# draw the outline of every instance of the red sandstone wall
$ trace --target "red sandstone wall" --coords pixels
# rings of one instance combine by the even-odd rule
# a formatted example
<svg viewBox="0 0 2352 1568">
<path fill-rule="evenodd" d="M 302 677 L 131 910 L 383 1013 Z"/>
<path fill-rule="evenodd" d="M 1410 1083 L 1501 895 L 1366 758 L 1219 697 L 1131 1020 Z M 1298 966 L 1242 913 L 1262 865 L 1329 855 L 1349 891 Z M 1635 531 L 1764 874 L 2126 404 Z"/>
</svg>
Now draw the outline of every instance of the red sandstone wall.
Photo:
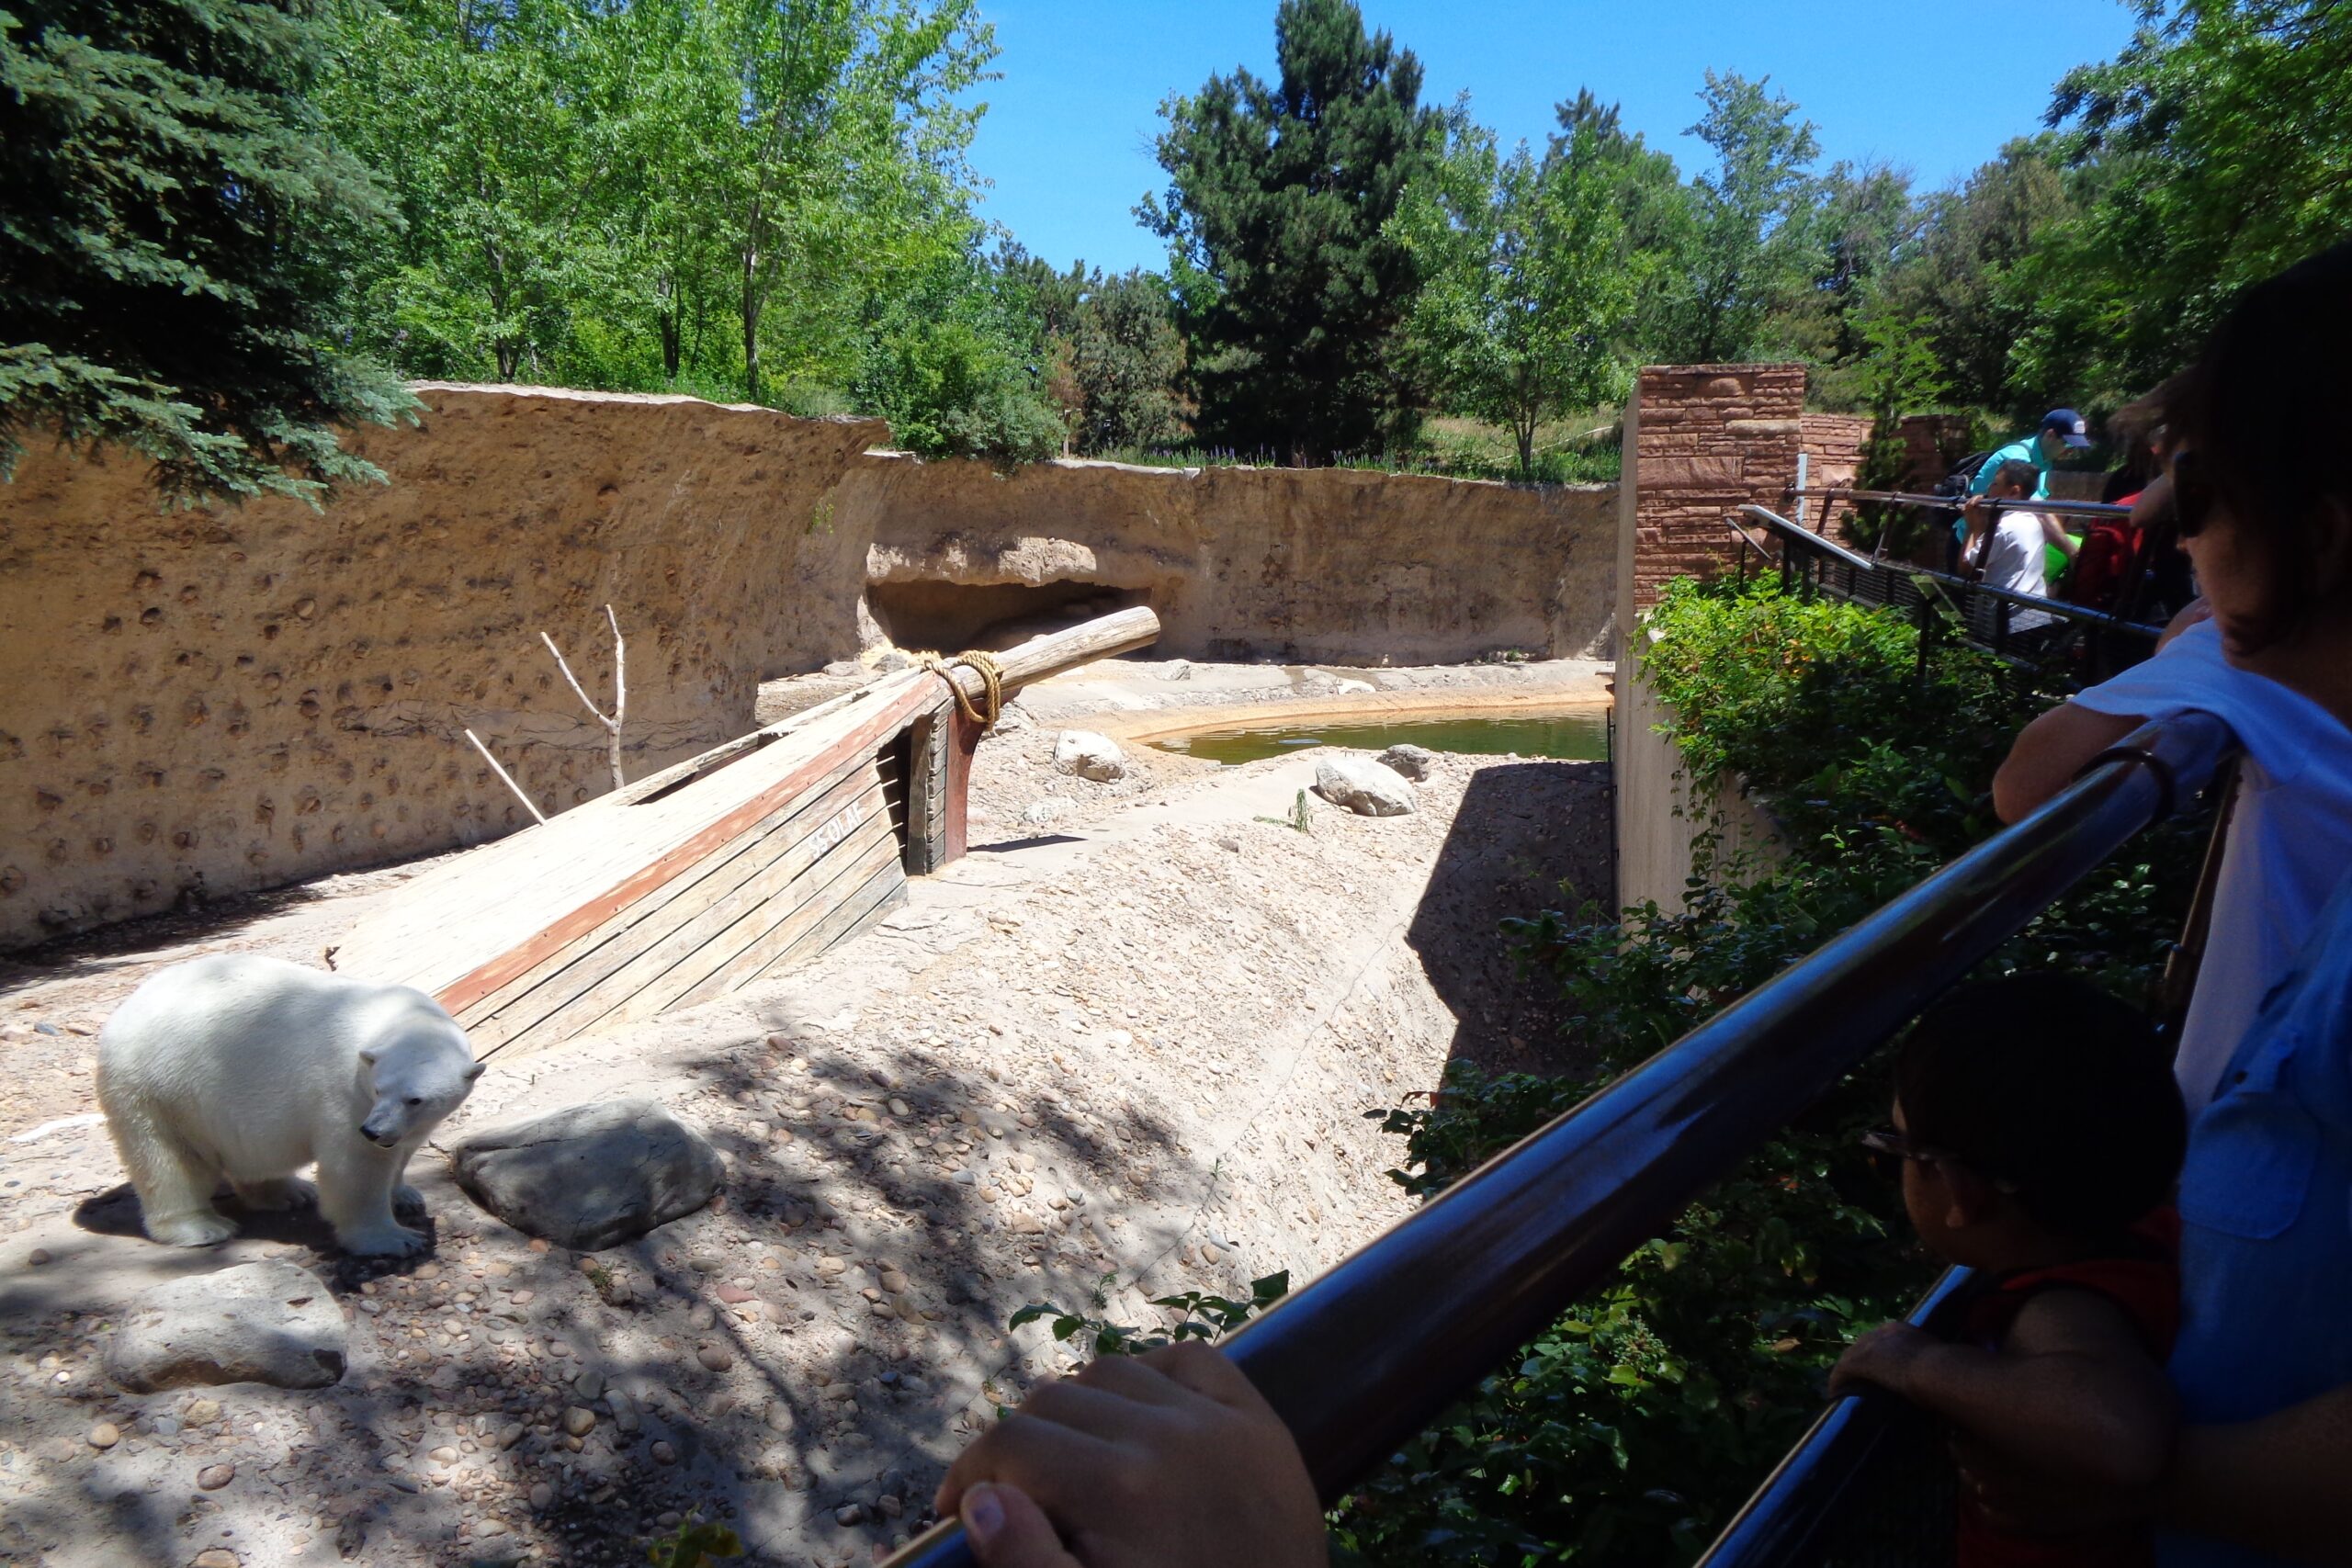
<svg viewBox="0 0 2352 1568">
<path fill-rule="evenodd" d="M 1792 481 L 1802 441 L 1805 374 L 1803 366 L 1716 365 L 1645 367 L 1626 420 L 1626 483 L 1620 491 L 1619 627 L 1656 603 L 1662 584 L 1680 575 L 1711 576 L 1733 563 L 1737 546 L 1724 521 L 1743 502 L 1779 507 Z"/>
<path fill-rule="evenodd" d="M 1875 422 L 1868 415 L 1808 413 L 1801 418 L 1801 441 L 1806 458 L 1806 490 L 1855 484 Z M 1852 503 L 1841 502 L 1830 506 L 1815 496 L 1804 501 L 1802 518 L 1794 508 L 1782 513 L 1851 547 L 1868 549 L 1871 540 L 1863 539 L 1858 547 L 1852 526 L 1856 513 Z"/>
</svg>

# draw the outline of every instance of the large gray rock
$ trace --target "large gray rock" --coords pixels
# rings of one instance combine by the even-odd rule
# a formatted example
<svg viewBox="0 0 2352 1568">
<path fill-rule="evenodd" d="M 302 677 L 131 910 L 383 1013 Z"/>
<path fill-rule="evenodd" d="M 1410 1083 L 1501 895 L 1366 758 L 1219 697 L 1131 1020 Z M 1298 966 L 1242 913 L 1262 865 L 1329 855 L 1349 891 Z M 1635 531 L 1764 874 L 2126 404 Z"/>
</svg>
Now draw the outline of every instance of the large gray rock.
<svg viewBox="0 0 2352 1568">
<path fill-rule="evenodd" d="M 284 1261 L 263 1261 L 176 1280 L 148 1291 L 131 1303 L 107 1352 L 107 1371 L 119 1385 L 136 1392 L 253 1382 L 288 1388 L 314 1388 L 334 1384 L 345 1372 L 346 1327 L 342 1311 L 321 1279 L 304 1268 Z"/>
<path fill-rule="evenodd" d="M 1391 746 L 1380 754 L 1377 761 L 1408 780 L 1423 780 L 1427 778 L 1435 760 L 1434 753 L 1421 747 L 1408 743 L 1398 743 Z"/>
<path fill-rule="evenodd" d="M 1126 771 L 1123 753 L 1114 742 L 1099 733 L 1072 729 L 1058 736 L 1053 760 L 1057 771 L 1097 782 L 1108 782 L 1123 777 Z"/>
<path fill-rule="evenodd" d="M 1393 770 L 1366 757 L 1342 756 L 1318 760 L 1315 790 L 1328 801 L 1364 816 L 1389 816 L 1408 814 L 1417 809 L 1417 798 L 1409 783 Z"/>
<path fill-rule="evenodd" d="M 470 1135 L 455 1145 L 450 1156 L 455 1179 L 477 1203 L 518 1230 L 577 1250 L 595 1251 L 625 1242 L 702 1207 L 715 1194 L 723 1174 L 719 1156 L 710 1144 L 653 1100 L 629 1100 L 579 1106 Z"/>
</svg>

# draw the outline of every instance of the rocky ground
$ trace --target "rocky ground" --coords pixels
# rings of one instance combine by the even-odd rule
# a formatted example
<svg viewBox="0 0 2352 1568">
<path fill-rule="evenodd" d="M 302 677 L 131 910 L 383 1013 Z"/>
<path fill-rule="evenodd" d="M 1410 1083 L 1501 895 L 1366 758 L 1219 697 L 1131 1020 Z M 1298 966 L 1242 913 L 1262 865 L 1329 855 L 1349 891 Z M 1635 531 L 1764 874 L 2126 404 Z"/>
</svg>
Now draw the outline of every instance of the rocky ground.
<svg viewBox="0 0 2352 1568">
<path fill-rule="evenodd" d="M 729 1519 L 762 1562 L 861 1563 L 917 1529 L 944 1461 L 1031 1382 L 1069 1362 L 1043 1325 L 1007 1330 L 1013 1310 L 1039 1300 L 1155 1322 L 1148 1298 L 1193 1287 L 1233 1292 L 1280 1268 L 1303 1283 L 1403 1212 L 1385 1172 L 1399 1151 L 1363 1114 L 1431 1088 L 1449 1055 L 1542 1066 L 1553 1045 L 1544 1000 L 1514 979 L 1493 922 L 1608 879 L 1606 769 L 1595 764 L 1441 757 L 1411 816 L 1366 819 L 1310 801 L 1307 831 L 1279 822 L 1314 776 L 1315 752 L 1229 769 L 1128 745 L 1129 776 L 1105 784 L 1057 774 L 1048 761 L 1060 725 L 1100 708 L 1059 681 L 1034 689 L 976 759 L 971 852 L 878 927 L 774 986 L 514 1061 L 502 1056 L 435 1145 L 523 1116 L 630 1095 L 654 1100 L 715 1143 L 727 1168 L 716 1201 L 630 1244 L 582 1257 L 527 1238 L 472 1205 L 431 1150 L 415 1162 L 436 1243 L 424 1260 L 365 1264 L 337 1256 L 312 1214 L 246 1216 L 238 1240 L 200 1254 L 145 1243 L 89 1092 L 94 1029 L 143 974 L 198 952 L 243 947 L 311 961 L 400 871 L 36 955 L 0 972 L 0 1044 L 17 1087 L 0 1119 L 0 1562 L 52 1564 L 622 1563 L 688 1513 Z M 312 1269 L 343 1321 L 341 1380 L 304 1390 L 248 1382 L 130 1393 L 106 1364 L 132 1300 L 164 1281 L 267 1260 Z M 1191 685 L 1158 668 L 1111 683 Z"/>
</svg>

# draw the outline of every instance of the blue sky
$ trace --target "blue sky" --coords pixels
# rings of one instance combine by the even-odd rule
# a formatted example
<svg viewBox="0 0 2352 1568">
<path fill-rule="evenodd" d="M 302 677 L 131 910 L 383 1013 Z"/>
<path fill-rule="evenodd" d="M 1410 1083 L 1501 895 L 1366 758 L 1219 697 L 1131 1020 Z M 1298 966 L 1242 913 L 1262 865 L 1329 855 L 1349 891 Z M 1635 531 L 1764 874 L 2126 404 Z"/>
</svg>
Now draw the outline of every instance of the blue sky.
<svg viewBox="0 0 2352 1568">
<path fill-rule="evenodd" d="M 1940 185 L 1990 157 L 2006 139 L 2038 129 L 2054 81 L 2071 66 L 2110 57 L 2132 33 L 2132 13 L 2118 0 L 1971 0 L 1939 6 L 1871 0 L 1363 0 L 1369 25 L 1388 29 L 1422 59 L 1428 97 L 1442 103 L 1466 88 L 1476 118 L 1510 141 L 1539 141 L 1553 123 L 1552 105 L 1585 85 L 1623 105 L 1625 124 L 1674 152 L 1686 175 L 1703 164 L 1703 147 L 1681 134 L 1698 115 L 1696 94 L 1704 69 L 1766 74 L 1817 124 L 1825 160 L 1877 158 L 1909 167 L 1925 186 Z M 1114 270 L 1163 264 L 1164 247 L 1132 220 L 1132 207 L 1161 180 L 1150 151 L 1161 100 L 1238 65 L 1272 74 L 1273 0 L 982 0 L 1001 51 L 971 163 L 993 185 L 981 209 L 1034 252 L 1062 266 L 1078 258 Z"/>
</svg>

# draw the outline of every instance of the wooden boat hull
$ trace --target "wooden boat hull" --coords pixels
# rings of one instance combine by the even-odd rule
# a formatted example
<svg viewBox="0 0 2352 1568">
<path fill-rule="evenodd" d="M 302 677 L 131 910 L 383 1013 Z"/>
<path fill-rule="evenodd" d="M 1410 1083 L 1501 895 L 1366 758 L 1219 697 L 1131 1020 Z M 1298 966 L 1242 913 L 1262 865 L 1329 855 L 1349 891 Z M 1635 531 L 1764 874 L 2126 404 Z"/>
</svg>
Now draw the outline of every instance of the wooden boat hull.
<svg viewBox="0 0 2352 1568">
<path fill-rule="evenodd" d="M 907 876 L 933 872 L 962 853 L 969 761 L 980 735 L 939 672 L 912 669 L 719 748 L 438 867 L 404 887 L 389 907 L 354 929 L 336 953 L 340 971 L 427 990 L 467 1027 L 479 1056 L 525 1051 L 707 1000 L 806 960 L 869 926 L 905 898 Z M 1138 608 L 1030 643 L 1001 657 L 1007 686 L 1152 640 L 1157 618 Z M 959 684 L 978 686 L 978 676 L 959 669 Z"/>
</svg>

